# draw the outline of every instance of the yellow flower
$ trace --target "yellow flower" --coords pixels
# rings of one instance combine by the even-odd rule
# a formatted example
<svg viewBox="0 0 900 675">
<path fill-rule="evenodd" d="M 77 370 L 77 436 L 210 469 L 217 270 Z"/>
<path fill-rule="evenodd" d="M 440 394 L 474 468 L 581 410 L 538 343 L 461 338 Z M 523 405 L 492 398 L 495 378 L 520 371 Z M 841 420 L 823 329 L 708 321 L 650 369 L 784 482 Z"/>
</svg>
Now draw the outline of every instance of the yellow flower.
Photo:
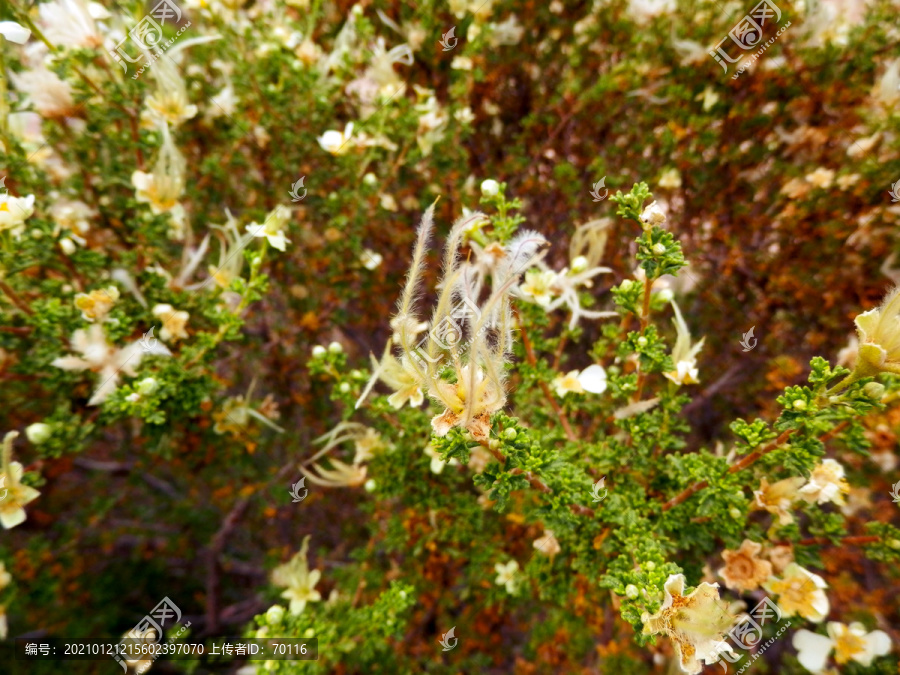
<svg viewBox="0 0 900 675">
<path fill-rule="evenodd" d="M 772 574 L 772 564 L 758 557 L 762 548 L 761 544 L 745 539 L 737 550 L 724 550 L 722 556 L 727 565 L 718 572 L 724 580 L 727 587 L 733 589 L 743 591 L 753 591 Z"/>
<path fill-rule="evenodd" d="M 153 307 L 152 311 L 153 315 L 160 319 L 164 323 L 160 332 L 160 338 L 164 341 L 177 340 L 187 338 L 188 334 L 185 329 L 186 324 L 190 316 L 188 312 L 184 311 L 176 311 L 172 305 L 166 304 L 158 304 Z"/>
<path fill-rule="evenodd" d="M 826 582 L 819 576 L 808 571 L 795 563 L 791 563 L 785 568 L 782 579 L 773 578 L 761 586 L 768 592 L 778 596 L 778 605 L 787 617 L 797 614 L 816 623 L 823 621 L 830 608 L 830 604 L 824 590 L 827 586 Z"/>
<path fill-rule="evenodd" d="M 290 601 L 290 612 L 295 615 L 301 614 L 305 608 L 307 602 L 315 602 L 321 600 L 321 594 L 314 589 L 321 576 L 320 570 L 308 570 L 307 551 L 310 536 L 305 536 L 300 551 L 288 562 L 275 568 L 272 573 L 272 584 L 287 588 L 280 596 Z"/>
<path fill-rule="evenodd" d="M 82 313 L 82 317 L 89 321 L 103 321 L 110 311 L 120 296 L 118 289 L 113 286 L 103 289 L 99 289 L 92 291 L 88 294 L 80 293 L 75 296 L 74 304 Z"/>
<path fill-rule="evenodd" d="M 26 513 L 23 507 L 38 497 L 41 493 L 33 488 L 20 483 L 24 470 L 20 463 L 11 461 L 13 440 L 18 436 L 18 432 L 12 431 L 6 434 L 3 441 L 2 460 L 2 473 L 0 473 L 0 522 L 5 530 L 20 524 L 26 520 Z M 6 576 L 6 583 L 0 584 L 0 588 L 8 583 L 8 574 L 3 568 L 3 572 Z"/>
<path fill-rule="evenodd" d="M 702 583 L 689 595 L 684 595 L 685 578 L 683 574 L 669 575 L 664 587 L 665 599 L 657 614 L 643 617 L 645 635 L 660 633 L 667 635 L 672 641 L 679 656 L 682 670 L 691 674 L 700 673 L 703 668 L 701 660 L 708 664 L 714 663 L 720 659 L 719 644 L 725 641 L 725 633 L 734 623 L 735 617 L 729 613 L 724 603 L 719 597 L 718 584 Z"/>
<path fill-rule="evenodd" d="M 855 322 L 860 343 L 856 368 L 856 379 L 876 374 L 880 371 L 885 371 L 900 374 L 900 287 L 895 287 L 885 298 L 879 308 L 870 310 L 856 317 Z"/>
</svg>

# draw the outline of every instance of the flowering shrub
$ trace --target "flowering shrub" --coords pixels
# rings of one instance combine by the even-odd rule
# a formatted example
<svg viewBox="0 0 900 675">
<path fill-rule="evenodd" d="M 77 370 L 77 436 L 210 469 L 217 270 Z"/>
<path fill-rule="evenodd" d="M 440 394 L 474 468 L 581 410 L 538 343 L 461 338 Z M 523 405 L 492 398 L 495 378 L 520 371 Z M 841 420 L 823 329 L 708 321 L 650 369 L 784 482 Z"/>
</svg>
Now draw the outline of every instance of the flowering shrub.
<svg viewBox="0 0 900 675">
<path fill-rule="evenodd" d="M 317 639 L 318 661 L 123 661 L 125 669 L 267 672 L 643 672 L 755 667 L 783 672 L 894 672 L 899 608 L 891 588 L 900 551 L 895 471 L 900 363 L 900 291 L 891 289 L 900 170 L 895 105 L 900 98 L 895 7 L 881 0 L 840 13 L 832 4 L 734 6 L 734 17 L 711 2 L 689 8 L 635 1 L 519 8 L 492 0 L 422 7 L 296 1 L 103 3 L 55 0 L 0 7 L 0 367 L 6 404 L 0 486 L 0 638 L 36 633 L 78 639 L 119 636 L 162 597 L 173 598 L 190 621 L 178 640 L 207 641 L 225 635 Z M 764 33 L 766 48 L 735 67 L 736 50 Z M 759 34 L 731 30 L 743 13 L 763 23 Z"/>
</svg>

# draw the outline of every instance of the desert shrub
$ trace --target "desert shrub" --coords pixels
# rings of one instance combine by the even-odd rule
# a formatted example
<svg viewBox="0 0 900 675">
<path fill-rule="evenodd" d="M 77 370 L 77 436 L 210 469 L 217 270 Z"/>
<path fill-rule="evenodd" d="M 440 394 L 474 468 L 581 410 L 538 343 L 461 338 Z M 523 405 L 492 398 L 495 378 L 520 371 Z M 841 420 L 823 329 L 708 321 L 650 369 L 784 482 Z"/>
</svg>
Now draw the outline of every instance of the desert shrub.
<svg viewBox="0 0 900 675">
<path fill-rule="evenodd" d="M 887 189 L 900 174 L 895 110 L 900 73 L 894 5 L 878 0 L 839 13 L 832 4 L 779 5 L 779 38 L 739 77 L 707 54 L 752 7 L 706 3 L 435 3 L 217 2 L 90 4 L 58 1 L 0 6 L 0 175 L 0 360 L 7 439 L 4 446 L 0 599 L 12 636 L 34 631 L 75 638 L 119 636 L 163 596 L 173 597 L 191 618 L 191 641 L 234 633 L 319 638 L 318 663 L 266 662 L 258 672 L 568 672 L 616 669 L 648 673 L 668 658 L 690 670 L 715 651 L 738 614 L 768 597 L 790 614 L 785 580 L 799 579 L 807 600 L 752 667 L 805 673 L 811 645 L 838 644 L 831 661 L 852 673 L 897 667 L 880 642 L 895 631 L 896 512 L 889 493 L 896 462 L 893 302 L 883 307 L 884 323 L 852 338 L 854 321 L 890 290 L 897 210 Z M 155 15 L 167 49 L 142 50 L 133 29 Z M 702 637 L 666 611 L 666 601 L 699 605 Z M 846 645 L 867 634 L 874 665 Z M 160 662 L 154 668 L 215 669 L 210 663 Z M 71 672 L 92 672 L 93 663 L 71 663 Z"/>
</svg>

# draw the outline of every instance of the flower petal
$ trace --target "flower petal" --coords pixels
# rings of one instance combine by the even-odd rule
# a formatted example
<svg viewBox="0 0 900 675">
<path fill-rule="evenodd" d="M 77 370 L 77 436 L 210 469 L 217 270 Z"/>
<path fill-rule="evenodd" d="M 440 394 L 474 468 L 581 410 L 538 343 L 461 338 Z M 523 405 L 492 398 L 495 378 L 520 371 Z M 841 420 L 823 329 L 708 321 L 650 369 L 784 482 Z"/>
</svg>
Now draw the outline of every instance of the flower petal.
<svg viewBox="0 0 900 675">
<path fill-rule="evenodd" d="M 577 378 L 585 391 L 596 394 L 601 394 L 607 389 L 607 375 L 605 369 L 598 364 L 594 364 L 583 370 Z"/>
<path fill-rule="evenodd" d="M 825 636 L 814 633 L 805 629 L 801 629 L 794 634 L 792 642 L 798 653 L 798 660 L 809 672 L 818 673 L 824 670 L 829 655 L 833 647 L 833 641 Z"/>
</svg>

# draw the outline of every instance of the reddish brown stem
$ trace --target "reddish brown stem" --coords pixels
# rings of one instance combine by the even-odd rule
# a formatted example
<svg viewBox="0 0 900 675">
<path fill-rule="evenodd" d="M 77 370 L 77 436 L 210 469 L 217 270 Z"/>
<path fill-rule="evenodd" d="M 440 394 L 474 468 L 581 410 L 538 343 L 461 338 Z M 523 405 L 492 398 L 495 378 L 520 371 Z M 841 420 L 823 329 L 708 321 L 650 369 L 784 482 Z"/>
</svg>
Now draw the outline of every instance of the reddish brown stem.
<svg viewBox="0 0 900 675">
<path fill-rule="evenodd" d="M 0 280 L 0 288 L 16 307 L 28 315 L 33 316 L 34 312 L 16 293 L 5 281 Z"/>
<path fill-rule="evenodd" d="M 549 494 L 553 492 L 548 486 L 530 472 L 525 471 L 520 468 L 515 468 L 510 471 L 510 475 L 523 475 L 532 487 L 544 493 Z"/>
<path fill-rule="evenodd" d="M 878 542 L 882 538 L 872 535 L 867 536 L 850 536 L 842 538 L 841 543 L 849 545 L 860 545 Z M 818 545 L 826 545 L 831 544 L 831 540 L 826 537 L 812 537 L 797 542 L 797 545 L 807 546 Z"/>
</svg>

